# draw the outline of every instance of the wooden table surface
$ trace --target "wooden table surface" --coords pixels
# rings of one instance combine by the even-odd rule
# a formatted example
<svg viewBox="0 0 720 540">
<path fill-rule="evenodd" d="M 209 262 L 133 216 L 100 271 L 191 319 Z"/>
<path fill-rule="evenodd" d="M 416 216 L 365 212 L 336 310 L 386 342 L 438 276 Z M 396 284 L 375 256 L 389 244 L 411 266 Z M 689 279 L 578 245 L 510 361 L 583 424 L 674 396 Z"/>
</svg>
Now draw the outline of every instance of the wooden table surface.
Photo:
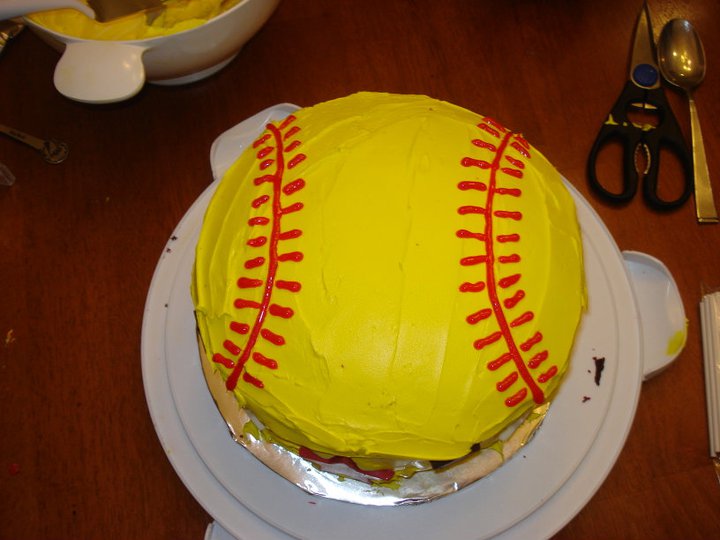
<svg viewBox="0 0 720 540">
<path fill-rule="evenodd" d="M 185 86 L 147 86 L 133 100 L 97 107 L 70 101 L 56 92 L 51 79 L 59 55 L 27 30 L 9 44 L 0 58 L 0 122 L 38 136 L 59 138 L 71 144 L 71 155 L 62 165 L 47 165 L 35 151 L 8 138 L 0 138 L 0 159 L 18 178 L 14 186 L 0 188 L 0 539 L 201 539 L 211 518 L 179 479 L 157 437 L 146 403 L 141 368 L 141 331 L 145 301 L 156 264 L 179 220 L 211 181 L 208 149 L 220 133 L 267 106 L 285 102 L 307 105 L 363 90 L 427 94 L 491 116 L 526 136 L 590 202 L 606 224 L 621 250 L 640 250 L 663 260 L 675 276 L 689 321 L 687 345 L 676 363 L 643 386 L 632 430 L 613 470 L 587 505 L 555 535 L 559 539 L 618 538 L 659 539 L 720 537 L 720 488 L 709 457 L 698 303 L 704 290 L 720 287 L 720 225 L 697 225 L 692 201 L 673 213 L 661 214 L 649 210 L 640 197 L 621 209 L 604 203 L 587 189 L 586 162 L 593 139 L 626 80 L 631 35 L 641 2 L 553 0 L 494 2 L 465 0 L 284 0 L 268 23 L 227 68 L 207 80 Z M 720 194 L 720 4 L 712 0 L 652 0 L 655 33 L 672 17 L 690 18 L 703 38 L 710 69 L 696 95 L 711 175 Z M 689 117 L 684 96 L 668 88 L 667 94 L 689 141 Z M 608 159 L 600 169 L 614 171 Z"/>
</svg>

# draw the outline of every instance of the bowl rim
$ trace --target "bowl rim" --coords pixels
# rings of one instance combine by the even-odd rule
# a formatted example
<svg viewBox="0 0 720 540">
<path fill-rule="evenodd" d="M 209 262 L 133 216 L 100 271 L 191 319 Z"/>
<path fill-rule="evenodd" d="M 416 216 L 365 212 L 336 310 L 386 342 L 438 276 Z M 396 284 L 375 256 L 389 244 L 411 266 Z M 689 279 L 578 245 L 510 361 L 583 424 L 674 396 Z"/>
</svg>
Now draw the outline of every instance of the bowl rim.
<svg viewBox="0 0 720 540">
<path fill-rule="evenodd" d="M 85 38 L 63 33 L 44 26 L 34 21 L 27 16 L 22 17 L 23 21 L 30 27 L 47 33 L 55 37 L 64 43 L 85 42 L 102 42 L 124 44 L 130 44 L 143 46 L 150 45 L 159 41 L 181 36 L 207 26 L 211 23 L 229 16 L 234 12 L 238 10 L 245 5 L 258 0 L 239 0 L 239 2 L 230 8 L 200 25 L 192 28 L 169 34 L 147 38 L 126 40 L 106 40 Z M 259 0 L 268 2 L 279 4 L 280 0 Z"/>
</svg>

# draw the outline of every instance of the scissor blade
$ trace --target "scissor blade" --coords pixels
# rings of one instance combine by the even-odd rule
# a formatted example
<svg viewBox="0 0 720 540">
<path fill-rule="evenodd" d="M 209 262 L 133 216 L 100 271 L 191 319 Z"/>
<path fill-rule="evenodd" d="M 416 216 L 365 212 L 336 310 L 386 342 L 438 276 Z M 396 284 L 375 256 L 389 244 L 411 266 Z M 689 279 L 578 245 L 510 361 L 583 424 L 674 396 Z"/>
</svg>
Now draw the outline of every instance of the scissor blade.
<svg viewBox="0 0 720 540">
<path fill-rule="evenodd" d="M 655 46 L 649 10 L 647 3 L 645 2 L 638 16 L 635 31 L 631 58 L 630 71 L 630 80 L 640 87 L 645 88 L 658 88 L 660 84 L 659 70 L 656 61 L 656 57 Z"/>
</svg>

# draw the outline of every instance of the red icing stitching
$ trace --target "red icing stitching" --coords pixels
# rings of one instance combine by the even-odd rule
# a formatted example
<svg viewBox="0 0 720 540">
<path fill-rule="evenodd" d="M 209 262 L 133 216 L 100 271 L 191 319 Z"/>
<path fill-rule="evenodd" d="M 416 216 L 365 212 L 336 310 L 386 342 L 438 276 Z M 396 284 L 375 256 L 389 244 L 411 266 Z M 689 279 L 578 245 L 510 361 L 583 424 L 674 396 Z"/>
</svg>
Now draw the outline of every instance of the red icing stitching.
<svg viewBox="0 0 720 540">
<path fill-rule="evenodd" d="M 251 309 L 257 311 L 252 325 L 232 320 L 229 324 L 229 329 L 239 335 L 248 336 L 243 348 L 228 339 L 224 344 L 225 350 L 237 358 L 233 360 L 217 353 L 213 356 L 213 360 L 232 370 L 226 381 L 226 388 L 233 390 L 240 379 L 259 388 L 265 387 L 262 379 L 249 374 L 246 369 L 247 360 L 251 358 L 257 365 L 273 370 L 278 368 L 278 361 L 255 350 L 259 338 L 274 346 L 283 346 L 286 342 L 285 337 L 267 327 L 271 318 L 288 319 L 294 316 L 294 311 L 289 307 L 272 302 L 273 290 L 279 289 L 294 293 L 300 291 L 302 285 L 296 281 L 287 281 L 276 279 L 282 262 L 300 262 L 304 255 L 298 251 L 279 253 L 279 246 L 284 241 L 297 238 L 303 234 L 299 229 L 283 231 L 281 225 L 281 216 L 304 209 L 301 201 L 283 207 L 281 198 L 295 193 L 305 188 L 305 180 L 296 178 L 286 182 L 285 174 L 308 158 L 303 153 L 290 154 L 301 146 L 300 141 L 292 138 L 302 130 L 296 125 L 292 125 L 297 119 L 291 114 L 279 126 L 268 124 L 266 133 L 255 141 L 253 148 L 257 149 L 256 156 L 259 170 L 264 172 L 252 182 L 260 190 L 269 183 L 271 187 L 271 194 L 266 193 L 260 194 L 251 202 L 251 207 L 257 209 L 267 204 L 272 206 L 272 217 L 258 216 L 248 219 L 248 225 L 252 227 L 270 227 L 269 233 L 254 236 L 245 242 L 249 247 L 266 250 L 266 254 L 246 260 L 243 267 L 248 270 L 266 268 L 264 279 L 242 275 L 237 278 L 237 287 L 242 290 L 263 288 L 261 301 L 238 298 L 234 301 L 234 307 L 239 310 Z"/>
<path fill-rule="evenodd" d="M 538 367 L 549 356 L 546 350 L 536 354 L 526 361 L 523 355 L 543 340 L 540 331 L 518 345 L 512 332 L 534 319 L 533 311 L 526 311 L 518 315 L 510 315 L 527 295 L 523 289 L 510 290 L 521 281 L 521 274 L 513 273 L 503 277 L 497 275 L 504 267 L 520 261 L 520 254 L 495 255 L 496 241 L 499 245 L 520 242 L 520 236 L 516 232 L 494 236 L 493 227 L 497 220 L 521 221 L 523 217 L 520 211 L 493 209 L 496 196 L 520 198 L 523 190 L 515 185 L 501 185 L 507 182 L 514 183 L 522 180 L 525 167 L 525 159 L 530 159 L 530 146 L 524 138 L 507 130 L 497 122 L 486 118 L 476 127 L 484 133 L 484 137 L 471 140 L 471 145 L 495 153 L 492 161 L 466 156 L 459 163 L 464 167 L 472 167 L 487 171 L 488 178 L 483 181 L 463 181 L 456 186 L 463 191 L 487 191 L 483 207 L 472 203 L 458 208 L 458 214 L 485 221 L 483 229 L 474 233 L 466 229 L 457 230 L 456 236 L 462 239 L 479 240 L 484 245 L 485 253 L 461 258 L 460 264 L 466 266 L 484 265 L 483 279 L 475 284 L 465 282 L 460 287 L 461 292 L 478 292 L 486 289 L 492 307 L 479 310 L 465 317 L 468 324 L 475 324 L 494 315 L 500 329 L 473 341 L 474 348 L 480 350 L 496 342 L 503 342 L 506 350 L 497 358 L 487 363 L 487 368 L 493 372 L 509 362 L 513 362 L 515 369 L 496 384 L 497 392 L 505 392 L 519 381 L 524 385 L 504 400 L 507 407 L 513 407 L 524 401 L 530 392 L 535 403 L 544 402 L 544 393 L 537 383 L 545 383 L 557 373 L 557 367 L 553 366 L 535 379 L 529 371 Z M 511 149 L 515 150 L 520 157 L 505 154 Z M 481 228 L 475 225 L 473 232 Z"/>
</svg>

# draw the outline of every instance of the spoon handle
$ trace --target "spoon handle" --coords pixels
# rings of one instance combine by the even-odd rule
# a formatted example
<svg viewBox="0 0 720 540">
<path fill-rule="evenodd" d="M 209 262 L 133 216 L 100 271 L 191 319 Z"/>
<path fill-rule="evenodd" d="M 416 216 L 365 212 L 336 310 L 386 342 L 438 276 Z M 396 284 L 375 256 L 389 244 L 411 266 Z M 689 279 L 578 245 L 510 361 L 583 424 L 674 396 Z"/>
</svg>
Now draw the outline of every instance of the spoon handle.
<svg viewBox="0 0 720 540">
<path fill-rule="evenodd" d="M 688 97 L 690 112 L 693 162 L 694 172 L 696 214 L 699 223 L 718 223 L 718 215 L 715 207 L 706 158 L 705 154 L 703 138 L 696 106 L 692 94 L 688 93 Z"/>
</svg>

